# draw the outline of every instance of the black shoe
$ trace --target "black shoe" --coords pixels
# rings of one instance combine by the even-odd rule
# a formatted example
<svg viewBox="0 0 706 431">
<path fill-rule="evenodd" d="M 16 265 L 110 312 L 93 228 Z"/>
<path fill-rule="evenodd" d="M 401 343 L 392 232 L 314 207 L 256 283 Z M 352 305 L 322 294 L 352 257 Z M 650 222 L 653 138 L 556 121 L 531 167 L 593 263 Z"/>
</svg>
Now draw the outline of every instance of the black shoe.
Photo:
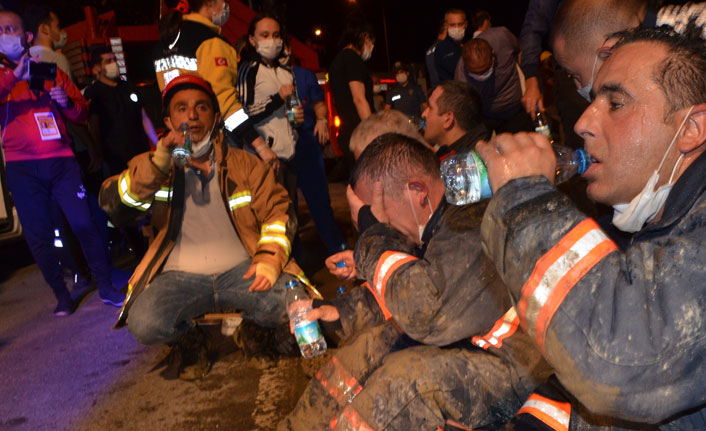
<svg viewBox="0 0 706 431">
<path fill-rule="evenodd" d="M 58 304 L 53 312 L 56 317 L 65 317 L 71 315 L 73 312 L 73 302 L 69 299 L 67 300 L 59 300 Z"/>
<path fill-rule="evenodd" d="M 99 296 L 102 301 L 106 304 L 111 305 L 115 307 L 122 307 L 125 302 L 125 293 L 116 290 L 110 289 L 99 290 Z"/>
</svg>

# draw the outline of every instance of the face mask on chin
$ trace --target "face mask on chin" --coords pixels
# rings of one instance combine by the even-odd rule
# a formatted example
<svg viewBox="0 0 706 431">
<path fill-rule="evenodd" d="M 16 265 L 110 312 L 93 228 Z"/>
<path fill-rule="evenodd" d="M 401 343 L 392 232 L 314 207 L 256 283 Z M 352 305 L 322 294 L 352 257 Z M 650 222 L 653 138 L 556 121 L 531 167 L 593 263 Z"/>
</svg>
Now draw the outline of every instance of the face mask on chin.
<svg viewBox="0 0 706 431">
<path fill-rule="evenodd" d="M 218 119 L 216 118 L 209 132 L 199 141 L 192 144 L 192 158 L 200 158 L 208 153 L 212 146 L 212 141 L 211 137 L 217 123 Z"/>
<path fill-rule="evenodd" d="M 483 82 L 489 79 L 492 75 L 494 71 L 494 63 L 486 72 L 480 75 L 474 74 L 469 72 L 469 76 L 475 80 L 481 82 Z"/>
<path fill-rule="evenodd" d="M 119 77 L 119 68 L 116 62 L 110 62 L 112 63 L 108 63 L 105 67 L 105 75 L 108 79 L 115 80 Z"/>
<path fill-rule="evenodd" d="M 677 169 L 684 155 L 681 154 L 675 163 L 668 183 L 654 190 L 659 180 L 659 173 L 679 134 L 686 123 L 694 107 L 692 106 L 687 113 L 679 128 L 675 134 L 662 159 L 658 167 L 648 180 L 643 190 L 628 203 L 617 204 L 613 206 L 614 210 L 613 220 L 612 221 L 615 226 L 622 231 L 631 233 L 639 231 L 643 227 L 646 222 L 652 221 L 663 207 L 670 192 L 673 186 L 673 180 Z"/>
<path fill-rule="evenodd" d="M 280 54 L 282 47 L 283 43 L 282 39 L 268 39 L 261 41 L 256 42 L 256 50 L 259 55 L 266 59 L 271 61 L 275 59 Z"/>
<path fill-rule="evenodd" d="M 52 41 L 53 49 L 58 50 L 64 48 L 67 42 L 67 38 L 68 38 L 67 34 L 65 31 L 61 31 L 59 36 L 59 40 L 57 41 Z"/>
<path fill-rule="evenodd" d="M 423 225 L 419 224 L 418 218 L 412 202 L 411 194 L 410 189 L 408 183 L 406 186 L 408 201 L 414 217 L 416 225 L 417 225 L 419 242 L 423 243 L 422 237 L 425 229 L 426 225 L 431 218 L 433 214 L 433 208 L 428 195 L 427 196 L 427 200 L 430 209 L 430 213 L 426 223 Z"/>
<path fill-rule="evenodd" d="M 25 50 L 24 46 L 23 46 L 21 37 L 14 35 L 2 34 L 0 37 L 0 51 L 4 54 L 11 60 L 16 63 L 22 56 Z"/>
</svg>

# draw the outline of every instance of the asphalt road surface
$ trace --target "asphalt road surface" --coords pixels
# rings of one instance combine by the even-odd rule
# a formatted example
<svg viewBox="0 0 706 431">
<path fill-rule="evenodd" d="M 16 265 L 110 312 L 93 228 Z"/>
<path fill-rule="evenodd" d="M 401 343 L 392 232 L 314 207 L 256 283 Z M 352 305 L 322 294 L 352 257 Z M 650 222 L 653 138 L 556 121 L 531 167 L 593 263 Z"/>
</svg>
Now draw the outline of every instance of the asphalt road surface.
<svg viewBox="0 0 706 431">
<path fill-rule="evenodd" d="M 0 250 L 0 393 L 0 431 L 73 430 L 91 431 L 96 430 L 271 430 L 292 408 L 310 378 L 327 357 L 310 360 L 288 357 L 248 357 L 238 350 L 218 360 L 206 376 L 186 371 L 179 380 L 165 380 L 152 368 L 169 353 L 166 346 L 145 347 L 138 344 L 126 330 L 111 330 L 118 309 L 103 304 L 95 292 L 88 295 L 73 315 L 65 318 L 54 318 L 55 299 L 22 243 Z M 300 206 L 300 235 L 305 254 L 300 263 L 326 296 L 334 292 L 339 283 L 322 269 L 325 252 L 309 219 L 306 206 Z M 336 217 L 347 238 L 352 236 L 345 198 L 345 190 L 341 184 L 331 184 L 331 194 Z M 117 270 L 113 275 L 115 284 L 125 283 L 130 272 Z"/>
</svg>

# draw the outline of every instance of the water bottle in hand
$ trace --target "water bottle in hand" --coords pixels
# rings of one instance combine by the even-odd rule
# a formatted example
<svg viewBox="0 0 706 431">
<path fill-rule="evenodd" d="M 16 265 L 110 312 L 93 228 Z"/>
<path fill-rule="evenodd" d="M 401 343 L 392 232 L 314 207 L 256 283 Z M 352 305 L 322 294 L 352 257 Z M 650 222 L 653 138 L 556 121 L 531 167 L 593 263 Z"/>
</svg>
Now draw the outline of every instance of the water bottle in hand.
<svg viewBox="0 0 706 431">
<path fill-rule="evenodd" d="M 286 283 L 286 300 L 287 312 L 294 329 L 296 339 L 303 357 L 309 359 L 323 354 L 327 350 L 327 345 L 319 326 L 318 321 L 310 321 L 306 319 L 307 314 L 312 310 L 311 305 L 311 298 L 303 287 L 297 280 L 292 280 Z"/>
<path fill-rule="evenodd" d="M 287 117 L 292 126 L 297 126 L 297 122 L 296 115 L 297 109 L 300 104 L 297 94 L 296 87 L 291 94 L 287 98 L 286 103 Z"/>
<path fill-rule="evenodd" d="M 188 164 L 191 157 L 191 144 L 192 138 L 189 126 L 185 121 L 179 125 L 179 130 L 185 138 L 183 146 L 178 146 L 173 149 L 172 156 L 175 165 L 179 167 L 183 167 Z"/>
<path fill-rule="evenodd" d="M 474 150 L 468 153 L 454 155 L 446 158 L 441 165 L 441 176 L 445 186 L 445 198 L 451 205 L 463 205 L 473 203 L 491 197 L 492 193 L 488 179 L 487 169 L 481 158 Z M 580 149 L 576 150 L 566 147 L 554 145 L 554 150 L 557 156 L 556 163 L 556 183 L 560 183 L 569 179 L 575 175 L 584 173 L 591 164 L 590 155 L 584 150 Z"/>
</svg>

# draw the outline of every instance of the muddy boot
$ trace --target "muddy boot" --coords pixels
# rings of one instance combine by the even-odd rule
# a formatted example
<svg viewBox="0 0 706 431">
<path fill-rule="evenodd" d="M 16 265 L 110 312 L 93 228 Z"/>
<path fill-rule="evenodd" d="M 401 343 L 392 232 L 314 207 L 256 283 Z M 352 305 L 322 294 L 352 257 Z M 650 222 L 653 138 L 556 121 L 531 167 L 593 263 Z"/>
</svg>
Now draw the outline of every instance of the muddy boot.
<svg viewBox="0 0 706 431">
<path fill-rule="evenodd" d="M 289 321 L 278 326 L 274 331 L 274 335 L 275 349 L 280 355 L 288 357 L 296 357 L 300 356 L 300 351 L 295 337 L 290 331 Z"/>
<path fill-rule="evenodd" d="M 247 358 L 259 358 L 264 357 L 272 359 L 278 354 L 275 348 L 274 329 L 264 328 L 249 320 L 244 320 L 236 330 L 233 336 L 234 341 L 237 347 L 241 349 Z"/>
<path fill-rule="evenodd" d="M 193 327 L 175 343 L 171 347 L 170 353 L 151 370 L 153 371 L 165 365 L 165 369 L 160 372 L 160 375 L 167 380 L 171 380 L 178 379 L 185 367 L 198 363 L 200 358 L 206 354 L 201 351 L 205 349 L 204 343 L 205 337 L 202 331 L 197 327 Z"/>
</svg>

